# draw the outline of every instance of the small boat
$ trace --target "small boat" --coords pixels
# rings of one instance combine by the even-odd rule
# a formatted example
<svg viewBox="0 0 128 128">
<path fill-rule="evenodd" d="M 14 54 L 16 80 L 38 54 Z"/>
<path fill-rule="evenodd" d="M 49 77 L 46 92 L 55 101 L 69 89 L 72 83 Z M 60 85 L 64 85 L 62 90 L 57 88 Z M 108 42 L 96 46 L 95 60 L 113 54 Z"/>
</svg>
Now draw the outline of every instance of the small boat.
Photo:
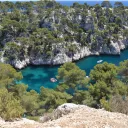
<svg viewBox="0 0 128 128">
<path fill-rule="evenodd" d="M 99 61 L 96 62 L 99 63 L 103 62 L 103 60 L 99 60 Z"/>
<path fill-rule="evenodd" d="M 53 82 L 57 82 L 57 79 L 53 78 L 51 78 L 50 81 Z"/>
</svg>

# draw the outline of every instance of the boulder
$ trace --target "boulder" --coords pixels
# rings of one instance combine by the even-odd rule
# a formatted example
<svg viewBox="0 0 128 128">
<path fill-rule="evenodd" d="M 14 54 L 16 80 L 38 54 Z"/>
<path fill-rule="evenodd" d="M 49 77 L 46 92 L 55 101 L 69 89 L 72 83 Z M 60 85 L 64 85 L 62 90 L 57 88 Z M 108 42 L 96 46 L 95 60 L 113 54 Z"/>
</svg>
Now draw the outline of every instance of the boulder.
<svg viewBox="0 0 128 128">
<path fill-rule="evenodd" d="M 57 108 L 53 113 L 54 119 L 57 119 L 63 116 L 63 115 L 67 115 L 69 113 L 73 112 L 77 109 L 84 107 L 86 105 L 78 105 L 71 103 L 66 103 L 62 105 Z"/>
</svg>

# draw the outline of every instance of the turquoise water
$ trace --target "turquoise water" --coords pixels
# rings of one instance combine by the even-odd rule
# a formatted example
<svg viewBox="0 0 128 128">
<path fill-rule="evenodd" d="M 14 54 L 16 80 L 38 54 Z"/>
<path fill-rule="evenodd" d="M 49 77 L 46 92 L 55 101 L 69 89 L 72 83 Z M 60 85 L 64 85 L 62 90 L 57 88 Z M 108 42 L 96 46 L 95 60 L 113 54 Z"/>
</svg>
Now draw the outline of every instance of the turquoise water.
<svg viewBox="0 0 128 128">
<path fill-rule="evenodd" d="M 29 89 L 33 89 L 39 92 L 41 86 L 43 86 L 49 88 L 55 88 L 58 83 L 56 82 L 57 83 L 52 83 L 50 80 L 51 77 L 55 77 L 57 74 L 57 69 L 60 67 L 58 66 L 29 66 L 24 69 L 20 71 L 22 72 L 24 78 L 22 79 L 24 80 L 20 81 L 28 85 L 29 87 Z M 122 51 L 120 56 L 110 56 L 106 55 L 94 56 L 87 57 L 80 60 L 75 63 L 83 70 L 85 70 L 87 75 L 89 75 L 90 70 L 96 65 L 98 60 L 103 60 L 103 62 L 107 62 L 112 63 L 118 65 L 120 61 L 122 61 L 128 59 L 128 49 L 127 49 L 123 51 Z"/>
<path fill-rule="evenodd" d="M 22 72 L 24 78 L 22 79 L 24 80 L 20 81 L 28 85 L 29 87 L 29 89 L 33 89 L 39 92 L 41 86 L 43 86 L 49 88 L 55 88 L 58 83 L 52 83 L 50 80 L 51 77 L 55 77 L 57 74 L 57 68 L 58 70 L 59 66 L 29 66 L 24 69 L 20 71 Z M 120 56 L 109 56 L 105 55 L 97 56 L 93 56 L 87 57 L 75 63 L 83 70 L 85 70 L 87 75 L 89 75 L 90 70 L 96 65 L 98 60 L 103 60 L 110 63 L 114 63 L 114 64 L 118 65 L 120 61 L 122 61 L 128 59 L 128 49 L 122 52 Z M 85 2 L 90 5 L 101 4 L 102 1 L 97 1 L 99 0 L 94 1 L 90 1 L 84 0 L 83 1 L 73 0 L 74 1 L 69 0 L 65 1 L 57 0 L 56 1 L 63 5 L 71 6 L 74 2 L 77 2 L 81 4 L 84 4 Z M 128 6 L 128 2 L 126 1 L 120 1 L 126 6 Z M 116 1 L 110 1 L 113 6 L 114 4 L 114 2 Z"/>
</svg>

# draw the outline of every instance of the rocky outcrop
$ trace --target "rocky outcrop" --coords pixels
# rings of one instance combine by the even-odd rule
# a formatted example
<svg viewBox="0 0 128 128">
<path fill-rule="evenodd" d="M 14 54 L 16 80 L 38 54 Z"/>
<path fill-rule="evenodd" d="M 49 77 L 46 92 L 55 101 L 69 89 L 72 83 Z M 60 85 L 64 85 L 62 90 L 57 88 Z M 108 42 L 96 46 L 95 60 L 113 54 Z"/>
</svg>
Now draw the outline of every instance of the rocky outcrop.
<svg viewBox="0 0 128 128">
<path fill-rule="evenodd" d="M 53 113 L 54 118 L 57 119 L 63 116 L 64 115 L 66 115 L 73 112 L 77 109 L 85 107 L 85 105 L 78 105 L 71 103 L 66 103 L 62 105 L 57 108 Z"/>
<path fill-rule="evenodd" d="M 78 105 L 71 103 L 65 103 L 57 108 L 53 113 L 54 117 L 56 117 L 56 119 L 52 120 L 49 121 L 44 123 L 40 123 L 26 119 L 24 117 L 24 119 L 12 122 L 5 122 L 4 120 L 0 119 L 0 127 L 5 128 L 128 128 L 128 116 L 120 113 L 115 113 L 106 111 L 102 109 L 97 109 L 91 108 L 85 105 Z M 43 117 L 40 118 L 43 119 Z"/>
<path fill-rule="evenodd" d="M 57 114 L 57 116 L 59 116 L 57 120 L 50 121 L 43 124 L 43 127 L 56 128 L 90 128 L 127 128 L 128 124 L 128 116 L 124 115 L 124 114 L 108 112 L 102 109 L 96 109 L 88 107 L 84 105 L 77 105 L 70 103 L 72 104 L 64 104 L 58 107 L 55 111 Z"/>
</svg>

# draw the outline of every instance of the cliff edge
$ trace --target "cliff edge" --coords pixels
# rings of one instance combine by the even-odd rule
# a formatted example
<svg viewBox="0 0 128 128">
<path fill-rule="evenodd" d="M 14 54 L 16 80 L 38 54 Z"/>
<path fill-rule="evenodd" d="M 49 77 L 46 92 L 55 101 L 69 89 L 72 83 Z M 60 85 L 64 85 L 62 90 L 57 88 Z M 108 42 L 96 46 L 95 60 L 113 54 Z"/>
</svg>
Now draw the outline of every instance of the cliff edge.
<svg viewBox="0 0 128 128">
<path fill-rule="evenodd" d="M 44 123 L 38 123 L 34 121 L 30 121 L 26 119 L 24 120 L 12 122 L 7 122 L 1 121 L 0 124 L 0 128 L 128 128 L 128 116 L 120 113 L 115 113 L 106 111 L 102 109 L 97 109 L 91 108 L 87 106 L 83 105 L 78 105 L 67 103 L 60 106 L 53 112 L 56 119 L 56 120 L 49 121 Z"/>
</svg>

